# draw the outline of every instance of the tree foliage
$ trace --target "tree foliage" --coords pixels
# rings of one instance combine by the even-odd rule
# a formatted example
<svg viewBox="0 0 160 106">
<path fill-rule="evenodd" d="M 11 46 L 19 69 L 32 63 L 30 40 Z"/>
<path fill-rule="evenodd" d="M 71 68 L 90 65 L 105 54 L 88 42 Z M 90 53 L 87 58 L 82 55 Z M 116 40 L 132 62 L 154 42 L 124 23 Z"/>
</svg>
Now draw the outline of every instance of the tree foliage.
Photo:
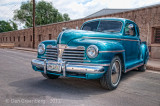
<svg viewBox="0 0 160 106">
<path fill-rule="evenodd" d="M 43 25 L 53 23 L 65 21 L 69 21 L 70 20 L 69 15 L 65 13 L 65 14 L 62 15 L 57 9 L 53 7 L 51 3 L 47 2 L 46 2 L 42 0 L 43 1 L 40 1 L 36 3 L 36 7 L 35 11 L 36 11 L 35 15 L 35 19 L 36 25 Z M 32 9 L 33 11 L 32 3 L 28 1 L 29 2 L 22 2 L 21 6 L 19 10 L 15 10 L 14 13 L 14 20 L 21 21 L 19 22 L 25 23 L 25 26 L 28 27 L 32 27 Z"/>
<path fill-rule="evenodd" d="M 65 21 L 69 21 L 70 19 L 68 14 L 66 13 L 62 15 L 64 16 L 63 17 Z"/>
<path fill-rule="evenodd" d="M 10 31 L 17 30 L 17 24 L 10 20 L 9 22 L 2 20 L 0 22 L 0 32 L 5 32 Z"/>
</svg>

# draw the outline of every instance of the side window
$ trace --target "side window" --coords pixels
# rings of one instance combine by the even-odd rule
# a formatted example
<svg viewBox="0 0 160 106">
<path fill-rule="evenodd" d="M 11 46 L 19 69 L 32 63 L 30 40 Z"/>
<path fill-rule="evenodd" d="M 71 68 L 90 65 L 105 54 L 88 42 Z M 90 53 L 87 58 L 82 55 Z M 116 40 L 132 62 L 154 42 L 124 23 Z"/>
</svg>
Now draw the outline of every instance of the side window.
<svg viewBox="0 0 160 106">
<path fill-rule="evenodd" d="M 125 25 L 125 35 L 135 36 L 136 35 L 135 28 L 134 24 L 128 23 Z"/>
</svg>

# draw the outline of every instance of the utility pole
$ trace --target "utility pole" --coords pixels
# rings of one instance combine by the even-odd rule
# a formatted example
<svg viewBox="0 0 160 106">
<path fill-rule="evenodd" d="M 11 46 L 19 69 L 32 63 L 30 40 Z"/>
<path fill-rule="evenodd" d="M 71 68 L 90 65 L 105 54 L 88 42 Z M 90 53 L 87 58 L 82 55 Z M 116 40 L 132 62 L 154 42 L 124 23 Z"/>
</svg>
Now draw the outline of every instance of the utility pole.
<svg viewBox="0 0 160 106">
<path fill-rule="evenodd" d="M 33 49 L 35 49 L 35 0 L 32 0 L 33 6 Z"/>
</svg>

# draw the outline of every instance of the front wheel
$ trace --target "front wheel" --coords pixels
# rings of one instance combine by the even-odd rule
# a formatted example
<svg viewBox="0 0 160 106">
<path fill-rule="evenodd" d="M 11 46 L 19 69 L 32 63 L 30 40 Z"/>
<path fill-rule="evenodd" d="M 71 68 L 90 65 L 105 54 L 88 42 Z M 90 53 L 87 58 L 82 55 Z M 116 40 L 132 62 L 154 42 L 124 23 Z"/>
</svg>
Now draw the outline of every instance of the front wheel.
<svg viewBox="0 0 160 106">
<path fill-rule="evenodd" d="M 100 83 L 103 88 L 110 90 L 116 89 L 120 81 L 122 68 L 121 58 L 120 60 L 119 56 L 115 56 L 112 60 L 109 68 L 100 80 Z"/>
<path fill-rule="evenodd" d="M 41 73 L 45 78 L 50 79 L 56 79 L 60 76 L 57 75 L 55 75 L 49 74 Z"/>
</svg>

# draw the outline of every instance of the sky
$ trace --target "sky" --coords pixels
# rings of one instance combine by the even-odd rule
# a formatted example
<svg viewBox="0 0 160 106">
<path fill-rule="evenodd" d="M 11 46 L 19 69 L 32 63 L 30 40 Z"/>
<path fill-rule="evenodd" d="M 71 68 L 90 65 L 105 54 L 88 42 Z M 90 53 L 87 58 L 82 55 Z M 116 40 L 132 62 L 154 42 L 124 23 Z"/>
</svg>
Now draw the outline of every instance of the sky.
<svg viewBox="0 0 160 106">
<path fill-rule="evenodd" d="M 116 9 L 132 9 L 147 6 L 156 4 L 160 4 L 160 0 L 45 0 L 43 1 L 52 2 L 53 6 L 59 10 L 59 12 L 63 13 L 68 13 L 71 19 L 77 19 L 85 17 L 93 13 L 105 8 Z M 13 14 L 14 10 L 19 9 L 22 2 L 25 2 L 29 0 L 0 0 L 0 20 L 6 20 L 6 21 L 13 18 Z M 41 0 L 36 0 L 36 2 L 40 1 Z"/>
</svg>

